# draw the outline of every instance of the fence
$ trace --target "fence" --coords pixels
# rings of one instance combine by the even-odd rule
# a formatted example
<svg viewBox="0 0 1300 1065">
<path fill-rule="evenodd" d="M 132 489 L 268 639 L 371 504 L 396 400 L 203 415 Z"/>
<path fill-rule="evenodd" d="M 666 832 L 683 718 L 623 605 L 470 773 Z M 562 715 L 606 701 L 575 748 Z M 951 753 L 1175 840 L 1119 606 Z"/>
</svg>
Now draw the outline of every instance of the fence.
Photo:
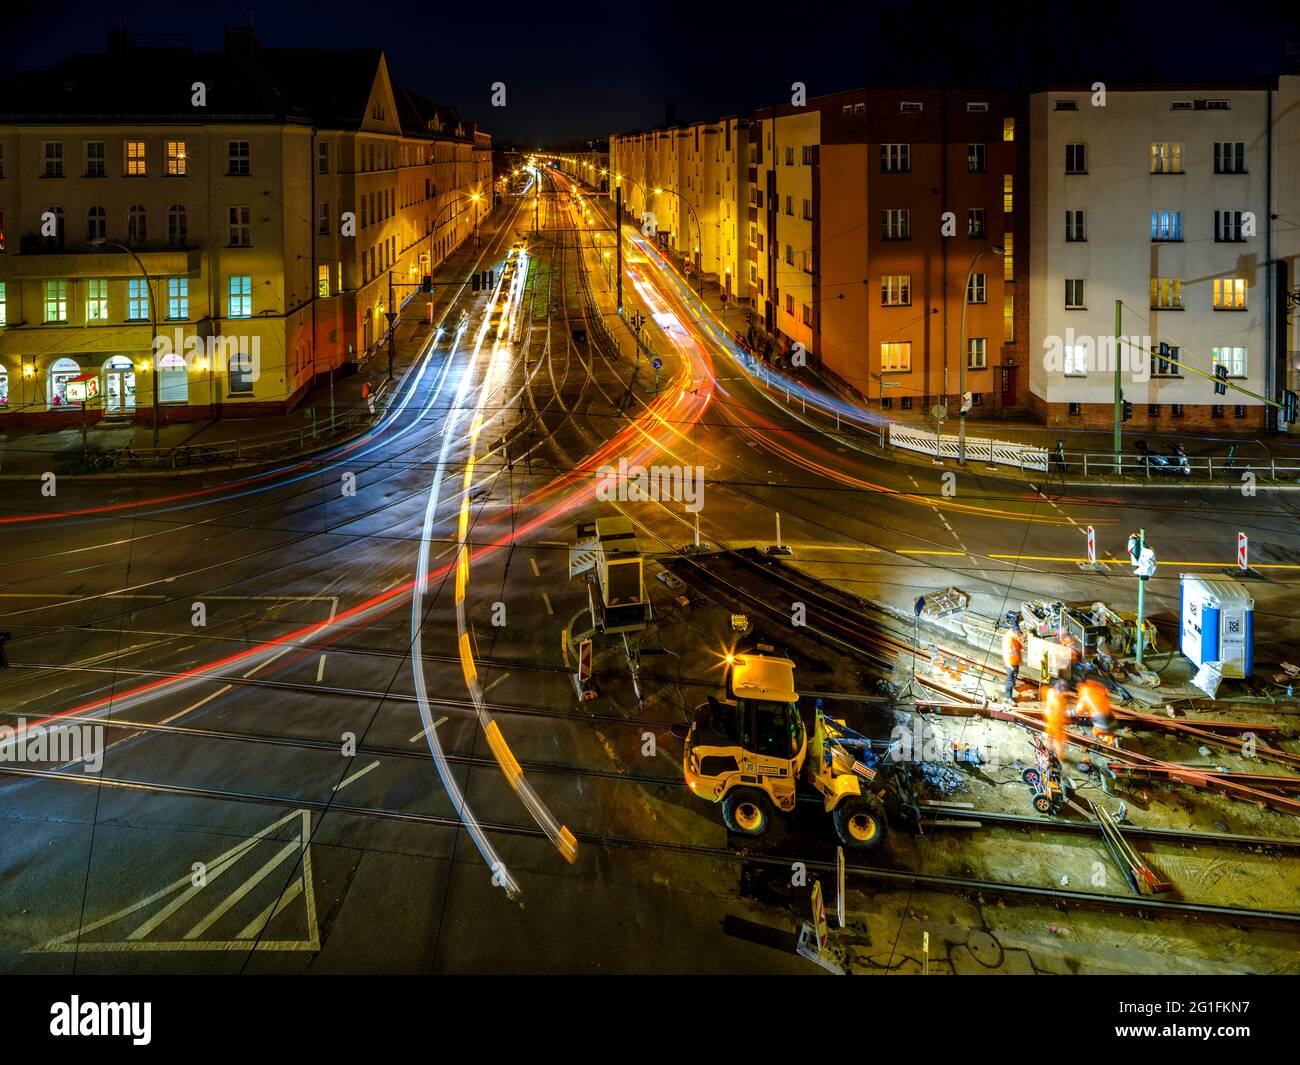
<svg viewBox="0 0 1300 1065">
<path fill-rule="evenodd" d="M 1044 471 L 1048 469 L 1049 456 L 1045 449 L 1007 441 L 967 436 L 965 443 L 965 454 L 967 461 L 980 461 L 1012 466 L 1022 470 Z M 889 446 L 898 447 L 944 459 L 957 459 L 960 454 L 960 439 L 958 435 L 929 432 L 918 427 L 890 422 L 888 428 Z"/>
</svg>

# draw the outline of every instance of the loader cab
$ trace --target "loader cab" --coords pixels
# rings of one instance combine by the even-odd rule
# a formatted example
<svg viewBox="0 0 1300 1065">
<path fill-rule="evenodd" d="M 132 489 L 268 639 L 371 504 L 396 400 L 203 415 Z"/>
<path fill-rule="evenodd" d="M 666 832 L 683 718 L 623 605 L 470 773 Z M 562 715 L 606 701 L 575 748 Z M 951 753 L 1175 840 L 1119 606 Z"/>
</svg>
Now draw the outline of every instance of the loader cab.
<svg viewBox="0 0 1300 1065">
<path fill-rule="evenodd" d="M 796 781 L 808 751 L 806 731 L 798 710 L 798 696 L 793 687 L 793 664 L 789 659 L 752 655 L 735 655 L 728 665 L 725 701 L 711 696 L 708 703 L 698 708 L 695 721 L 687 738 L 684 765 L 688 785 L 697 795 L 717 802 L 735 786 L 759 787 L 781 811 L 794 809 Z"/>
</svg>

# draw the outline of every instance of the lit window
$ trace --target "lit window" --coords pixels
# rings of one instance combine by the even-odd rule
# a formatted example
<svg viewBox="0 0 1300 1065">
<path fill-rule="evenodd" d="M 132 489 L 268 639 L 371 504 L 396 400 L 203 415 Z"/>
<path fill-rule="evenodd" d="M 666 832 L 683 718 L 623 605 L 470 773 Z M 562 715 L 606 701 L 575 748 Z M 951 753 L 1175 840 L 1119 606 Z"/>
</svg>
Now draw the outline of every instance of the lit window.
<svg viewBox="0 0 1300 1065">
<path fill-rule="evenodd" d="M 1014 302 L 1014 296 L 1009 294 L 1004 297 L 1004 343 L 1014 343 L 1015 335 Z"/>
<path fill-rule="evenodd" d="M 127 321 L 141 321 L 149 318 L 149 296 L 147 283 L 144 279 L 132 278 L 128 280 Z"/>
<path fill-rule="evenodd" d="M 1013 233 L 1009 230 L 1004 233 L 1002 242 L 1004 250 L 1003 258 L 1004 276 L 1004 281 L 1009 283 L 1014 282 L 1014 240 Z"/>
<path fill-rule="evenodd" d="M 884 275 L 882 279 L 882 285 L 881 300 L 882 306 L 897 306 L 910 305 L 910 275 Z"/>
<path fill-rule="evenodd" d="M 44 322 L 66 322 L 68 318 L 68 281 L 45 281 L 45 291 Z"/>
<path fill-rule="evenodd" d="M 1087 358 L 1088 352 L 1086 347 L 1082 345 L 1065 345 L 1063 349 L 1064 363 L 1064 376 L 1077 377 L 1087 376 Z"/>
<path fill-rule="evenodd" d="M 882 372 L 901 372 L 910 371 L 911 342 L 886 342 L 881 344 L 881 364 L 880 368 Z"/>
<path fill-rule="evenodd" d="M 1214 309 L 1219 310 L 1241 310 L 1246 308 L 1246 280 L 1241 278 L 1233 279 L 1214 279 L 1213 286 Z"/>
<path fill-rule="evenodd" d="M 128 176 L 146 176 L 146 166 L 145 141 L 126 141 L 124 146 L 125 160 L 124 172 Z"/>
<path fill-rule="evenodd" d="M 186 142 L 182 140 L 169 140 L 165 142 L 166 158 L 166 173 L 170 176 L 185 176 L 187 172 L 187 149 Z"/>
<path fill-rule="evenodd" d="M 1181 280 L 1174 278 L 1164 278 L 1152 277 L 1150 281 L 1150 306 L 1154 309 L 1181 309 Z"/>
<path fill-rule="evenodd" d="M 323 298 L 330 296 L 330 269 L 328 265 L 320 265 L 318 268 L 318 296 Z"/>
<path fill-rule="evenodd" d="M 188 278 L 167 278 L 167 318 L 175 320 L 187 320 L 189 316 L 188 291 Z"/>
<path fill-rule="evenodd" d="M 251 317 L 252 313 L 251 290 L 251 275 L 231 275 L 228 279 L 228 318 Z"/>
<path fill-rule="evenodd" d="M 1004 118 L 1003 127 L 1003 142 L 1010 142 L 1015 140 L 1015 118 Z"/>
<path fill-rule="evenodd" d="M 108 320 L 108 282 L 104 279 L 89 279 L 86 284 L 86 318 L 87 322 Z"/>
<path fill-rule="evenodd" d="M 1151 174 L 1175 174 L 1183 172 L 1182 144 L 1175 142 L 1152 142 L 1151 147 Z"/>
<path fill-rule="evenodd" d="M 1171 211 L 1153 210 L 1151 216 L 1151 240 L 1155 242 L 1182 241 L 1181 220 L 1181 211 Z"/>
<path fill-rule="evenodd" d="M 1014 209 L 1014 179 L 1012 174 L 1005 174 L 1003 185 L 1003 205 L 1004 213 L 1012 213 Z"/>
<path fill-rule="evenodd" d="M 1247 376 L 1247 348 L 1238 346 L 1228 346 L 1211 348 L 1212 368 L 1216 368 L 1221 365 L 1227 368 L 1228 376 L 1234 378 L 1243 378 Z"/>
</svg>

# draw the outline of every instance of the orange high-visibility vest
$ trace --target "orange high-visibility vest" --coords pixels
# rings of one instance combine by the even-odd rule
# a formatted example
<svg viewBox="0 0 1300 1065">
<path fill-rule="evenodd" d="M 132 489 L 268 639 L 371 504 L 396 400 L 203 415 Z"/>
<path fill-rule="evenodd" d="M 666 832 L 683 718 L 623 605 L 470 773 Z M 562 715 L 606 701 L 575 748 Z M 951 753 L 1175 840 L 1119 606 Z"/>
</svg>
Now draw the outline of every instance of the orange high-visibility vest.
<svg viewBox="0 0 1300 1065">
<path fill-rule="evenodd" d="M 1111 715 L 1108 695 L 1105 687 L 1098 682 L 1089 680 L 1080 684 L 1078 688 L 1078 706 L 1087 711 L 1095 725 L 1105 728 L 1113 725 L 1114 720 Z"/>
<path fill-rule="evenodd" d="M 1010 667 L 1014 666 L 1018 667 L 1021 663 L 1021 658 L 1023 647 L 1023 641 L 1019 633 L 1009 628 L 1003 635 L 1002 646 L 1002 655 L 1005 666 Z"/>
</svg>

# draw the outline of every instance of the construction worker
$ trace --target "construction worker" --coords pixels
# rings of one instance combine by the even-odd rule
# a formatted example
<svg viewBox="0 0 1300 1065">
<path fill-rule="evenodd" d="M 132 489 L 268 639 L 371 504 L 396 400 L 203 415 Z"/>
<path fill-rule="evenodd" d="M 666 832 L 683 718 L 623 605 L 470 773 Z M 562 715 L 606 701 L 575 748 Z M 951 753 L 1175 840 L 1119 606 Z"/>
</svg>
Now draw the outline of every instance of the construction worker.
<svg viewBox="0 0 1300 1065">
<path fill-rule="evenodd" d="M 1008 624 L 1002 638 L 1002 658 L 1006 669 L 1005 688 L 1005 702 L 1013 703 L 1016 682 L 1024 648 L 1024 640 L 1017 626 Z"/>
<path fill-rule="evenodd" d="M 1115 744 L 1114 732 L 1116 725 L 1115 719 L 1111 711 L 1108 693 L 1104 685 L 1095 680 L 1086 680 L 1079 684 L 1076 690 L 1077 703 L 1076 708 L 1076 716 L 1088 715 L 1092 723 L 1092 732 L 1095 738 L 1104 743 Z"/>
<path fill-rule="evenodd" d="M 1059 678 L 1046 688 L 1044 700 L 1044 718 L 1048 735 L 1058 758 L 1064 757 L 1066 742 L 1067 699 L 1065 682 Z"/>
</svg>

